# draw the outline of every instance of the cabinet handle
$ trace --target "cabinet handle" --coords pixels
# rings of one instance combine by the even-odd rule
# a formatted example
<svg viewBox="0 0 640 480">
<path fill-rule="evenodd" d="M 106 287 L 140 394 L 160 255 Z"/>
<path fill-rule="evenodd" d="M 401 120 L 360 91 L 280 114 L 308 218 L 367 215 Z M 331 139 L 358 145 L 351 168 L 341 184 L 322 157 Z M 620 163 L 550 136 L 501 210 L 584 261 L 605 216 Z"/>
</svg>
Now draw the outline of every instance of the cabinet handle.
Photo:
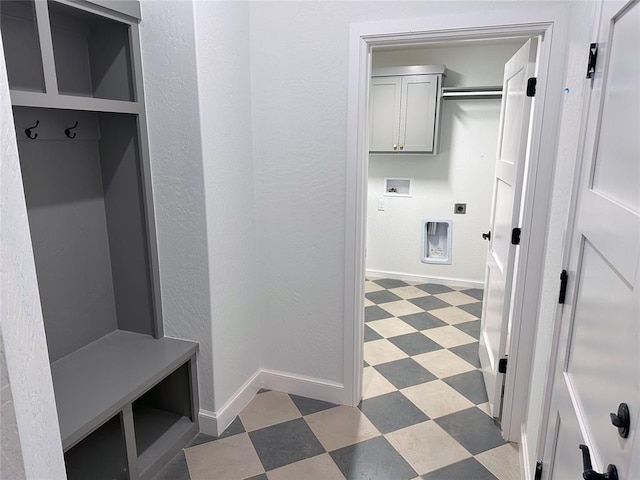
<svg viewBox="0 0 640 480">
<path fill-rule="evenodd" d="M 393 144 L 393 149 L 396 150 L 397 148 L 397 144 Z"/>
<path fill-rule="evenodd" d="M 400 150 L 402 150 L 404 146 L 405 145 L 401 144 L 399 146 Z"/>
</svg>

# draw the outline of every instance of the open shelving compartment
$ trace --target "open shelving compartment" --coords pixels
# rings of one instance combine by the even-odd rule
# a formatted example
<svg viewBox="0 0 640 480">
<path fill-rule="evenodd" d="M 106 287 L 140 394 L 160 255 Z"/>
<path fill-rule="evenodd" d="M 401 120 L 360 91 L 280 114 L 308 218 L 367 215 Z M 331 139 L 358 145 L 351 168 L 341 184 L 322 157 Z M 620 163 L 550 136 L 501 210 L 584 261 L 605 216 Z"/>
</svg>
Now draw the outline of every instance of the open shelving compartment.
<svg viewBox="0 0 640 480">
<path fill-rule="evenodd" d="M 0 5 L 0 27 L 2 34 L 4 50 L 10 90 L 14 90 L 43 93 L 45 91 L 43 67 L 39 36 L 37 26 L 34 0 L 1 0 Z"/>
<path fill-rule="evenodd" d="M 164 337 L 163 330 L 149 162 L 141 78 L 132 73 L 141 71 L 137 24 L 131 15 L 131 2 L 113 2 L 113 10 L 87 2 L 45 0 L 3 1 L 0 7 L 3 43 L 7 59 L 18 52 L 6 54 L 19 41 L 31 38 L 32 66 L 22 71 L 12 71 L 12 62 L 8 62 L 14 119 L 28 217 L 62 443 L 69 479 L 151 479 L 198 431 L 198 401 L 196 367 L 197 343 Z M 32 79 L 44 75 L 43 89 Z M 117 9 L 128 10 L 122 16 Z"/>
<path fill-rule="evenodd" d="M 121 412 L 110 419 L 98 428 L 90 435 L 65 453 L 65 460 L 67 475 L 67 480 L 85 480 L 91 477 L 91 472 L 100 472 L 106 478 L 114 480 L 125 480 L 129 479 L 122 415 Z"/>
<path fill-rule="evenodd" d="M 135 101 L 129 33 L 130 25 L 50 0 L 48 5 L 58 90 L 59 94 L 127 101 Z"/>
<path fill-rule="evenodd" d="M 136 445 L 140 472 L 143 476 L 152 469 L 155 461 L 166 449 L 168 444 L 174 443 L 176 438 L 182 438 L 186 441 L 192 438 L 191 429 L 196 414 L 193 410 L 193 404 L 187 396 L 174 394 L 175 392 L 188 391 L 191 378 L 190 364 L 184 364 L 135 401 L 132 406 Z"/>
</svg>

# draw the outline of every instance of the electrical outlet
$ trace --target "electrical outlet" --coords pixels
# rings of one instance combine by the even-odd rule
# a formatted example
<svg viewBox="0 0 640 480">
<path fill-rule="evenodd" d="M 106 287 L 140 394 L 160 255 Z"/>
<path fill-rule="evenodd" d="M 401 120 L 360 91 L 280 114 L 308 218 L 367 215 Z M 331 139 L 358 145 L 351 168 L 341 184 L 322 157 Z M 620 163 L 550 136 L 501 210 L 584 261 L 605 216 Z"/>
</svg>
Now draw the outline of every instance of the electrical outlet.
<svg viewBox="0 0 640 480">
<path fill-rule="evenodd" d="M 457 203 L 455 204 L 454 205 L 454 214 L 466 214 L 466 203 Z"/>
<path fill-rule="evenodd" d="M 380 198 L 378 201 L 378 211 L 384 211 L 385 209 L 385 203 L 384 199 Z"/>
</svg>

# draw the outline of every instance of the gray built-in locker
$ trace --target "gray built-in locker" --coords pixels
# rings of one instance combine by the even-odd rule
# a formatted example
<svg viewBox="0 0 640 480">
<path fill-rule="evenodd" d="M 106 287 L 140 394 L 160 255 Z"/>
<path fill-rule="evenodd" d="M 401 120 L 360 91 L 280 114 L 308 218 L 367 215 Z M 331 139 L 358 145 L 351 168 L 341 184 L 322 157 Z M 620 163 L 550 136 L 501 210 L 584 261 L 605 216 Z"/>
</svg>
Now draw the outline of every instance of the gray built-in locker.
<svg viewBox="0 0 640 480">
<path fill-rule="evenodd" d="M 150 285 L 148 245 L 139 164 L 136 117 L 132 115 L 14 107 L 14 118 L 17 129 L 22 175 L 41 299 L 50 358 L 52 362 L 117 329 L 155 335 L 153 304 Z M 39 121 L 36 139 L 30 140 L 19 127 L 32 125 Z M 78 126 L 73 131 L 74 139 L 67 138 L 64 131 L 76 122 Z"/>
<path fill-rule="evenodd" d="M 197 343 L 163 337 L 157 256 L 138 36 L 139 6 L 136 2 L 119 2 L 52 0 L 0 1 L 1 29 L 9 79 L 23 183 L 68 479 L 150 479 L 198 432 L 198 412 L 196 366 Z"/>
</svg>

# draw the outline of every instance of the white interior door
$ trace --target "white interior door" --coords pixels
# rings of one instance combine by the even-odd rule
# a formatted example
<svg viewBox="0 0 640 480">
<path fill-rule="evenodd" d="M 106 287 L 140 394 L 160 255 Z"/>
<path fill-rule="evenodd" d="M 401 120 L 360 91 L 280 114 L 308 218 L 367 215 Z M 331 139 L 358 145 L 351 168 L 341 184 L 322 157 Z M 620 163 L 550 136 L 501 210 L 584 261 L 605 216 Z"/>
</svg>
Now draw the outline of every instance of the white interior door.
<svg viewBox="0 0 640 480">
<path fill-rule="evenodd" d="M 545 447 L 543 476 L 552 479 L 581 478 L 584 468 L 579 444 L 589 446 L 594 471 L 604 473 L 609 463 L 616 465 L 620 480 L 637 480 L 640 476 L 640 447 L 637 433 L 640 415 L 640 56 L 640 5 L 638 1 L 624 2 L 610 0 L 603 2 L 598 38 L 598 66 L 594 77 L 589 105 L 581 174 L 572 231 L 569 264 L 569 288 L 563 312 Z M 609 413 L 616 413 L 621 402 L 627 403 L 631 416 L 629 436 L 624 439 L 613 424 Z"/>
<path fill-rule="evenodd" d="M 537 39 L 530 39 L 505 65 L 502 102 L 490 228 L 490 244 L 488 253 L 479 352 L 483 375 L 493 416 L 499 417 L 502 398 L 502 374 L 498 374 L 498 363 L 507 353 L 511 291 L 516 257 L 516 247 L 511 242 L 512 229 L 519 226 L 523 179 L 526 163 L 528 132 L 532 106 L 532 98 L 526 95 L 528 79 L 534 75 Z"/>
<path fill-rule="evenodd" d="M 400 117 L 401 76 L 391 76 L 389 77 L 374 77 L 372 80 L 370 96 L 371 100 L 370 111 L 370 136 L 370 151 L 381 152 L 394 152 L 398 151 L 398 141 Z"/>
</svg>

